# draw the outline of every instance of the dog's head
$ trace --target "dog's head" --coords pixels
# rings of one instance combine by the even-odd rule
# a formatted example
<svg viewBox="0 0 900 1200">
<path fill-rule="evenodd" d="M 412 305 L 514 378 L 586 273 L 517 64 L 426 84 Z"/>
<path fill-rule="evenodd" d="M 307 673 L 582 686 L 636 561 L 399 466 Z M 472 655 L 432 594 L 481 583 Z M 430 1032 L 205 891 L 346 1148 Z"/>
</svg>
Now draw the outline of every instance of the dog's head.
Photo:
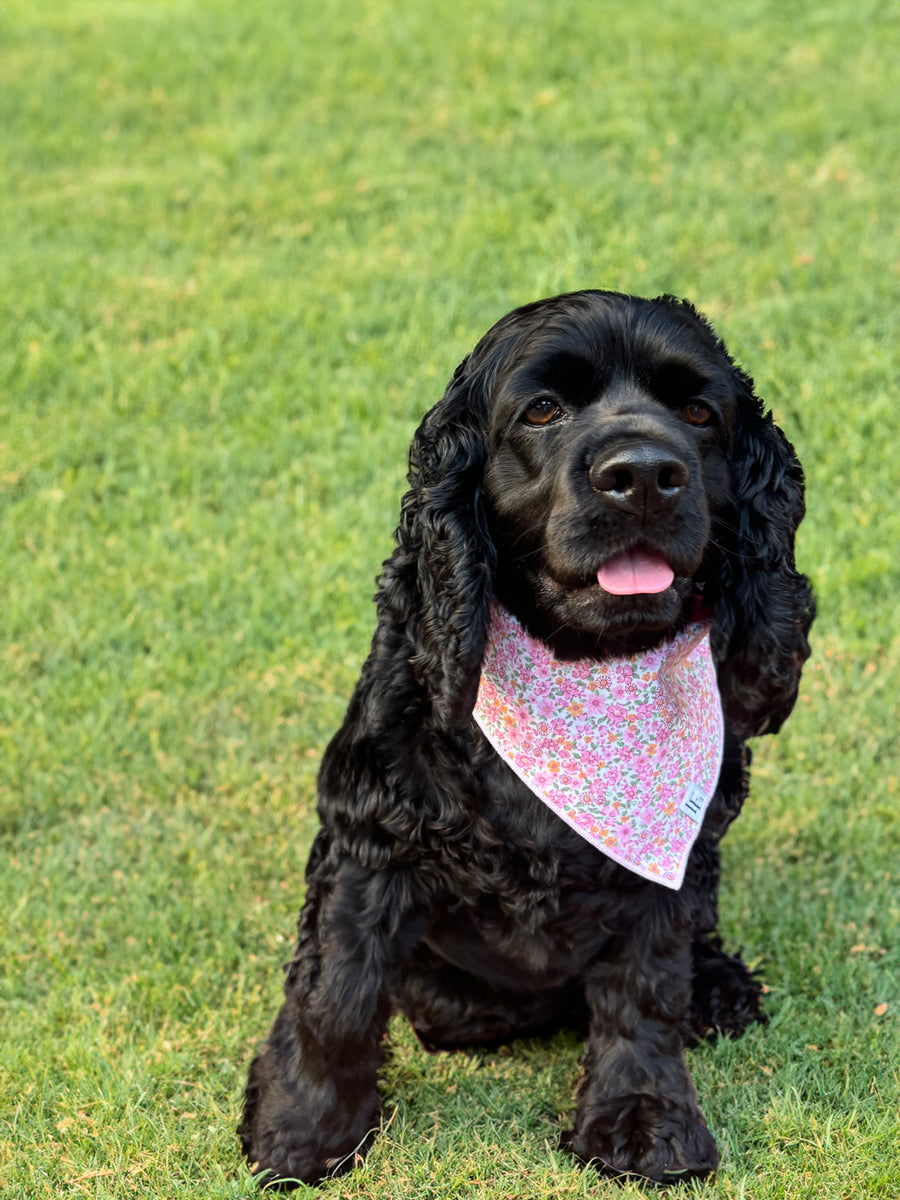
<svg viewBox="0 0 900 1200">
<path fill-rule="evenodd" d="M 596 656 L 642 648 L 680 627 L 702 607 L 714 617 L 712 637 L 725 713 L 741 737 L 777 728 L 794 704 L 812 611 L 810 587 L 794 568 L 793 535 L 803 514 L 803 476 L 792 448 L 755 397 L 750 379 L 736 367 L 710 327 L 690 305 L 666 297 L 653 301 L 593 290 L 560 296 L 515 310 L 495 325 L 458 369 L 441 402 L 425 417 L 412 444 L 409 492 L 404 500 L 397 552 L 387 566 L 378 600 L 383 614 L 406 624 L 414 669 L 428 691 L 438 720 L 452 726 L 468 720 L 474 701 L 493 596 L 564 657 Z"/>
</svg>

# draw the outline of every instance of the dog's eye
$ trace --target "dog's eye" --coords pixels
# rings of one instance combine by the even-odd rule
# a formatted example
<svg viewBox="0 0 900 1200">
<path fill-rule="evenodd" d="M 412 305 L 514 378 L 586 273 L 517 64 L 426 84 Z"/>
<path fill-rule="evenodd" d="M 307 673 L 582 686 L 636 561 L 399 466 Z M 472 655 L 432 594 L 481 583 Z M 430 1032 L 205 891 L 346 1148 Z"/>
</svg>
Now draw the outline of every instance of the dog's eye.
<svg viewBox="0 0 900 1200">
<path fill-rule="evenodd" d="M 707 424 L 712 417 L 712 413 L 709 407 L 705 403 L 694 401 L 683 406 L 681 412 L 687 422 L 693 425 L 698 426 Z"/>
<path fill-rule="evenodd" d="M 564 415 L 563 410 L 557 402 L 550 398 L 543 398 L 536 401 L 526 409 L 523 415 L 523 420 L 533 426 L 545 426 L 559 419 Z"/>
</svg>

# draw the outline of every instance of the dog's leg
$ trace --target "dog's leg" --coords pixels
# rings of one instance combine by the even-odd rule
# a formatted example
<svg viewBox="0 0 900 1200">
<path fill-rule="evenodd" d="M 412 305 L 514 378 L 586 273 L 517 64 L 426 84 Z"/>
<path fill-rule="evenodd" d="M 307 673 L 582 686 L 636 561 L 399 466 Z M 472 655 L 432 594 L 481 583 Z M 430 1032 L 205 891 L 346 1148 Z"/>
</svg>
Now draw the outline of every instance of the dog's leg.
<svg viewBox="0 0 900 1200">
<path fill-rule="evenodd" d="M 251 1066 L 240 1132 L 243 1148 L 255 1174 L 269 1173 L 263 1182 L 288 1186 L 297 1181 L 309 1183 L 350 1170 L 365 1152 L 378 1120 L 377 1075 L 383 1052 L 383 1038 L 390 1011 L 386 979 L 397 931 L 397 882 L 384 872 L 367 872 L 352 862 L 343 862 L 309 878 L 309 889 L 300 920 L 297 950 L 286 977 L 284 1002 L 267 1041 Z"/>
<path fill-rule="evenodd" d="M 661 1183 L 709 1174 L 719 1164 L 714 1140 L 704 1121 L 682 1054 L 687 1016 L 691 1000 L 691 935 L 680 921 L 678 931 L 664 897 L 648 904 L 630 932 L 619 940 L 615 955 L 595 964 L 588 973 L 586 993 L 590 1012 L 590 1029 L 574 1129 L 569 1144 L 578 1156 L 610 1174 L 636 1174 Z"/>
<path fill-rule="evenodd" d="M 721 870 L 719 843 L 725 832 L 739 813 L 749 791 L 751 753 L 749 748 L 727 731 L 723 761 L 717 791 L 704 820 L 704 828 L 694 848 L 690 867 L 695 892 L 701 903 L 692 950 L 693 995 L 689 1021 L 688 1044 L 695 1043 L 699 1038 L 741 1034 L 750 1024 L 767 1020 L 762 1008 L 763 987 L 738 954 L 727 954 L 717 933 L 719 922 L 718 899 Z"/>
</svg>

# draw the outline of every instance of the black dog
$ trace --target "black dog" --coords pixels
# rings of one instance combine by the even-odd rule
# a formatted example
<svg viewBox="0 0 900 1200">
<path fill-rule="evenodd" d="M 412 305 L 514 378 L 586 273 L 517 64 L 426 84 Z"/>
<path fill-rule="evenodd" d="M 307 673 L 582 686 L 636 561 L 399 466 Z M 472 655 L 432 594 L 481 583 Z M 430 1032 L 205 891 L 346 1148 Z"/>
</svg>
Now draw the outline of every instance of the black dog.
<svg viewBox="0 0 900 1200">
<path fill-rule="evenodd" d="M 688 303 L 587 290 L 528 305 L 502 318 L 458 368 L 445 394 L 415 434 L 395 550 L 381 576 L 373 644 L 343 724 L 325 754 L 319 780 L 321 828 L 311 854 L 296 951 L 287 971 L 284 1006 L 250 1072 L 240 1137 L 253 1170 L 274 1181 L 314 1181 L 352 1167 L 378 1123 L 377 1075 L 391 1011 L 405 1012 L 427 1048 L 478 1046 L 567 1026 L 583 1029 L 588 1039 L 570 1148 L 605 1171 L 664 1181 L 709 1173 L 718 1157 L 683 1060 L 683 1048 L 702 1035 L 737 1032 L 760 1018 L 760 986 L 738 957 L 725 954 L 716 935 L 720 838 L 739 811 L 748 788 L 746 737 L 777 730 L 794 705 L 814 607 L 808 581 L 794 569 L 793 535 L 803 514 L 803 476 L 795 454 L 709 326 Z M 594 665 L 655 651 L 697 620 L 707 620 L 726 731 L 717 787 L 698 829 L 681 887 L 654 882 L 605 855 L 534 794 L 493 747 L 472 717 L 493 616 L 499 604 L 556 662 Z"/>
</svg>

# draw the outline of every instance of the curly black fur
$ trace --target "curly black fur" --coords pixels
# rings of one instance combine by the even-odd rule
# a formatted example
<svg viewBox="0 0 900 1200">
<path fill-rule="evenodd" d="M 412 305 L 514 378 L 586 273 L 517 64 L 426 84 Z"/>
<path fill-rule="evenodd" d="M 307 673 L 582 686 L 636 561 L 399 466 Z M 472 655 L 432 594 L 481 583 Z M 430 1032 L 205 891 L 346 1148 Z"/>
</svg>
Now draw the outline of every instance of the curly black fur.
<svg viewBox="0 0 900 1200">
<path fill-rule="evenodd" d="M 702 1035 L 737 1032 L 760 1018 L 760 987 L 741 960 L 724 952 L 716 935 L 720 839 L 740 809 L 748 788 L 747 737 L 777 729 L 794 705 L 813 609 L 810 587 L 794 567 L 793 536 L 803 513 L 803 475 L 792 449 L 704 319 L 686 302 L 582 291 L 525 306 L 502 319 L 458 368 L 442 400 L 426 415 L 414 438 L 395 551 L 383 568 L 372 647 L 343 724 L 326 751 L 318 781 L 321 825 L 307 868 L 307 892 L 281 1013 L 250 1071 L 240 1135 L 247 1158 L 269 1181 L 314 1180 L 346 1170 L 359 1160 L 379 1119 L 376 1083 L 390 1012 L 405 1012 L 428 1048 L 482 1045 L 565 1026 L 583 1029 L 587 1044 L 570 1145 L 577 1156 L 606 1170 L 662 1181 L 709 1173 L 718 1159 L 685 1066 L 682 1049 Z M 497 598 L 561 657 L 605 657 L 647 647 L 686 624 L 701 602 L 713 618 L 713 646 L 728 729 L 720 781 L 678 892 L 644 880 L 600 854 L 536 799 L 488 745 L 472 717 L 492 598 Z M 638 544 L 664 553 L 677 578 L 661 595 L 610 596 L 596 583 L 600 563 Z M 679 463 L 677 480 L 649 481 L 643 502 L 623 501 L 624 485 L 598 482 L 605 463 L 649 446 Z"/>
</svg>

